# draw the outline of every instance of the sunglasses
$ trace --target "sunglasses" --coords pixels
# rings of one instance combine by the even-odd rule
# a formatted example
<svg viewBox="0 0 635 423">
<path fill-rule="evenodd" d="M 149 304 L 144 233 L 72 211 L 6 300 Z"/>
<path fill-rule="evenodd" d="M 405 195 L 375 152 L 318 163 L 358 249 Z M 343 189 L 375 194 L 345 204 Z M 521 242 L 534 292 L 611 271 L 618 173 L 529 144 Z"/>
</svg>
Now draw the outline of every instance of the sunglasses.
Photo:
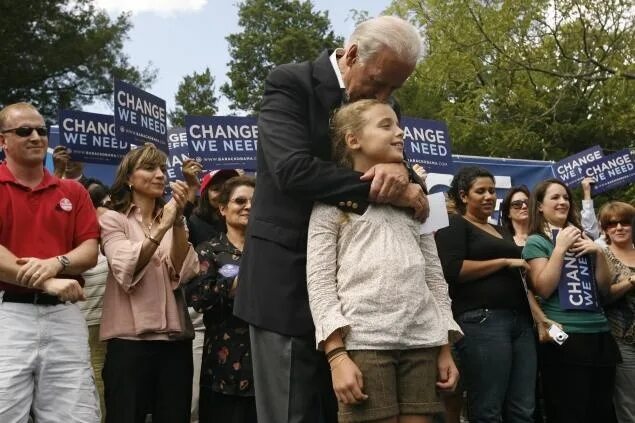
<svg viewBox="0 0 635 423">
<path fill-rule="evenodd" d="M 529 205 L 528 200 L 515 200 L 510 203 L 511 208 L 516 209 L 521 209 L 523 205 L 528 206 Z"/>
<path fill-rule="evenodd" d="M 618 224 L 622 226 L 622 227 L 631 226 L 632 222 L 628 220 L 621 220 L 619 221 L 610 221 L 605 224 L 604 227 L 607 230 L 613 229 L 617 228 Z"/>
<path fill-rule="evenodd" d="M 1 131 L 3 134 L 9 132 L 14 132 L 17 136 L 22 137 L 27 137 L 31 135 L 34 130 L 37 132 L 38 136 L 47 136 L 47 127 L 32 127 L 24 126 L 22 127 L 14 128 Z"/>
<path fill-rule="evenodd" d="M 249 202 L 251 202 L 251 199 L 243 197 L 236 197 L 238 198 L 231 199 L 230 202 L 234 202 L 237 205 L 242 207 L 246 205 Z"/>
</svg>

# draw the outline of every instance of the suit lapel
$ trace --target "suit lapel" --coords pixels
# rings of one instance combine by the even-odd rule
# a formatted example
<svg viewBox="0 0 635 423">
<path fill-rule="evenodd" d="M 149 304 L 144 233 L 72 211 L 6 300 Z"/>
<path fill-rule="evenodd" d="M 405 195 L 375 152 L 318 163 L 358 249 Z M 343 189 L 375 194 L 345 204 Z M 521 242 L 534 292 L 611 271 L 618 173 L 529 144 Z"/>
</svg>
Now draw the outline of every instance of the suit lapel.
<svg viewBox="0 0 635 423">
<path fill-rule="evenodd" d="M 316 81 L 315 92 L 318 99 L 327 111 L 330 111 L 340 105 L 342 97 L 342 93 L 336 76 L 329 58 L 331 51 L 325 50 L 313 63 L 312 78 Z"/>
</svg>

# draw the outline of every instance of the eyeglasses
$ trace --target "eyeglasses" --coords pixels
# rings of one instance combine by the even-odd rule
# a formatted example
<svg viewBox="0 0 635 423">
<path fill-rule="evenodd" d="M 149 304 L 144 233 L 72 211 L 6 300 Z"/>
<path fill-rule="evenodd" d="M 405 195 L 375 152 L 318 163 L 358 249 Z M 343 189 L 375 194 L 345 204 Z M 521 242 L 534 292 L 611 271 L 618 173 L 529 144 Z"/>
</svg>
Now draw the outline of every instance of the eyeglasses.
<svg viewBox="0 0 635 423">
<path fill-rule="evenodd" d="M 34 130 L 37 132 L 38 136 L 47 136 L 47 128 L 43 126 L 44 127 L 32 127 L 24 126 L 22 127 L 14 128 L 1 131 L 1 133 L 14 132 L 17 136 L 22 137 L 27 137 L 31 135 Z"/>
<path fill-rule="evenodd" d="M 622 226 L 622 227 L 631 226 L 632 222 L 628 220 L 621 220 L 619 221 L 611 221 L 607 222 L 604 226 L 605 230 L 609 230 L 617 228 L 618 224 Z"/>
<path fill-rule="evenodd" d="M 236 197 L 238 198 L 231 199 L 230 202 L 234 202 L 235 204 L 239 206 L 244 207 L 248 202 L 251 203 L 251 199 L 244 197 Z"/>
<path fill-rule="evenodd" d="M 528 200 L 524 200 L 516 200 L 511 202 L 510 204 L 511 208 L 516 209 L 521 209 L 523 205 L 527 207 L 528 207 Z"/>
</svg>

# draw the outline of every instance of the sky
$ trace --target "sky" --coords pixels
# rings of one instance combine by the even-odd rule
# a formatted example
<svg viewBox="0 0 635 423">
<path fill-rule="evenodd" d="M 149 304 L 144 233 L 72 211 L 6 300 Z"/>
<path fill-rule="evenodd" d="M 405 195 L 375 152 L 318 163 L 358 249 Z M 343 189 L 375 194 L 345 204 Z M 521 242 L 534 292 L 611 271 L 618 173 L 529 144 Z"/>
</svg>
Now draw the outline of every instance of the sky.
<svg viewBox="0 0 635 423">
<path fill-rule="evenodd" d="M 226 81 L 227 65 L 230 59 L 228 45 L 225 37 L 230 34 L 240 32 L 238 24 L 238 8 L 235 0 L 94 0 L 97 6 L 107 10 L 113 17 L 123 11 L 132 12 L 131 19 L 133 26 L 124 47 L 124 52 L 129 58 L 131 64 L 143 68 L 149 64 L 158 70 L 157 78 L 152 86 L 147 89 L 151 93 L 166 100 L 168 110 L 174 109 L 174 96 L 183 77 L 195 71 L 200 73 L 208 66 L 215 77 L 215 84 L 219 101 L 219 115 L 230 114 L 228 101 L 220 95 L 218 88 Z M 378 15 L 390 4 L 390 0 L 313 0 L 314 10 L 328 11 L 335 34 L 347 37 L 353 30 L 354 24 L 350 9 L 367 10 L 371 17 Z M 99 103 L 84 107 L 84 111 L 109 114 L 114 113 L 104 103 Z"/>
</svg>

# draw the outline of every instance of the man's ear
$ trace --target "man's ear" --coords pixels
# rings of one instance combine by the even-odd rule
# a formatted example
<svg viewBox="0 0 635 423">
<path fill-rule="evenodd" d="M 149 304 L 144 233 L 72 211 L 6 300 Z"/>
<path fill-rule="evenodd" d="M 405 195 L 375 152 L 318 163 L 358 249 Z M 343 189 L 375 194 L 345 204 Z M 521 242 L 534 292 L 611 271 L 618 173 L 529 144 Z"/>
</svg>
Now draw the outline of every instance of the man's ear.
<svg viewBox="0 0 635 423">
<path fill-rule="evenodd" d="M 345 55 L 345 62 L 348 67 L 350 67 L 359 60 L 357 50 L 357 44 L 353 44 L 346 50 Z"/>
<path fill-rule="evenodd" d="M 347 146 L 348 149 L 353 150 L 359 150 L 361 147 L 361 145 L 358 138 L 355 134 L 351 132 L 347 132 L 345 136 L 345 142 Z"/>
</svg>

